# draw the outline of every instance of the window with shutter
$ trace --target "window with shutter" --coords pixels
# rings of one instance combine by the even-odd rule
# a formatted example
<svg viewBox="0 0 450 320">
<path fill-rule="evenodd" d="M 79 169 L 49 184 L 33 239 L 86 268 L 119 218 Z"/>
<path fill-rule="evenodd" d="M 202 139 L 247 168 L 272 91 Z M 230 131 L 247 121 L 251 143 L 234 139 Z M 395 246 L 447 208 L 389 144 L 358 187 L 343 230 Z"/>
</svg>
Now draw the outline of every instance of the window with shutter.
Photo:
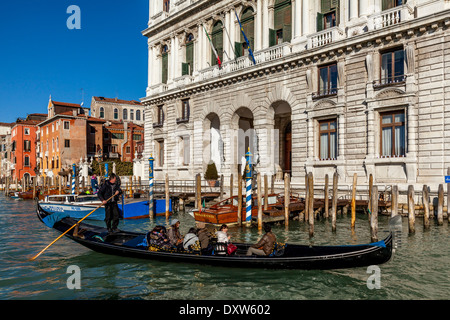
<svg viewBox="0 0 450 320">
<path fill-rule="evenodd" d="M 270 47 L 276 45 L 277 43 L 277 38 L 276 31 L 273 29 L 269 29 L 269 45 Z"/>
<path fill-rule="evenodd" d="M 211 40 L 220 60 L 223 61 L 223 25 L 221 21 L 217 21 L 214 25 L 211 36 Z M 212 57 L 211 60 L 211 65 L 217 65 L 218 63 L 216 56 L 212 49 L 211 50 Z"/>
<path fill-rule="evenodd" d="M 246 36 L 250 43 L 250 47 L 254 50 L 254 27 L 255 29 L 254 20 L 254 13 L 253 8 L 249 7 L 244 10 L 240 20 L 241 20 L 242 27 Z M 248 50 L 246 42 L 242 32 L 241 33 L 242 52 L 241 50 L 243 56 L 248 54 Z"/>
<path fill-rule="evenodd" d="M 274 28 L 276 36 L 276 43 L 279 44 L 283 42 L 290 42 L 291 40 L 292 11 L 291 0 L 279 0 L 275 2 L 274 11 Z"/>
<path fill-rule="evenodd" d="M 162 56 L 162 83 L 166 84 L 168 79 L 168 53 L 164 53 Z"/>
<path fill-rule="evenodd" d="M 183 75 L 187 74 L 192 75 L 194 63 L 193 64 L 194 58 L 194 39 L 192 34 L 187 35 L 186 46 L 186 65 L 186 70 L 183 70 Z"/>
<path fill-rule="evenodd" d="M 339 0 L 321 0 L 321 10 L 317 13 L 316 22 L 317 32 L 330 28 L 334 27 L 339 24 Z"/>
<path fill-rule="evenodd" d="M 406 0 L 382 0 L 382 8 L 383 12 L 385 10 L 391 9 L 395 7 L 400 6 L 406 3 Z"/>
</svg>

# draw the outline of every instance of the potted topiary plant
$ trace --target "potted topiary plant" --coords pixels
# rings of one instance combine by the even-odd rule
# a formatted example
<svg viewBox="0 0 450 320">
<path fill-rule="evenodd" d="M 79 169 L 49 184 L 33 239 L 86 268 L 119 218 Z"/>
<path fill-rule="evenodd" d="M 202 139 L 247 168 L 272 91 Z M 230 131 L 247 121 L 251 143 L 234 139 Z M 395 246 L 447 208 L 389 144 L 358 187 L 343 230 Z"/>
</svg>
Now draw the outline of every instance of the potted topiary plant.
<svg viewBox="0 0 450 320">
<path fill-rule="evenodd" d="M 208 165 L 204 176 L 205 180 L 207 180 L 210 186 L 213 187 L 216 185 L 218 177 L 218 174 L 216 166 L 214 162 L 210 162 Z"/>
</svg>

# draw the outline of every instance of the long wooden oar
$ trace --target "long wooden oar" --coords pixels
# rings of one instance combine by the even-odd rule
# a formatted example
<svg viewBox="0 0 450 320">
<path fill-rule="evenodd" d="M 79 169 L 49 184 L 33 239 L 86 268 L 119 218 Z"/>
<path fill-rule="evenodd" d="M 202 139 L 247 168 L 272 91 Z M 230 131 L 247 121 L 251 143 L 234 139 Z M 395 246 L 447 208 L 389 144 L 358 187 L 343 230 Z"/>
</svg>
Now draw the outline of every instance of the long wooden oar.
<svg viewBox="0 0 450 320">
<path fill-rule="evenodd" d="M 57 238 L 52 242 L 36 255 L 33 257 L 29 259 L 29 261 L 33 261 L 34 260 L 38 257 L 46 250 L 61 238 L 67 233 L 79 224 L 85 219 L 101 207 L 103 206 L 103 203 L 100 205 L 84 217 L 75 224 L 70 228 L 63 233 Z M 107 202 L 112 199 L 115 195 L 114 195 L 108 199 Z"/>
</svg>

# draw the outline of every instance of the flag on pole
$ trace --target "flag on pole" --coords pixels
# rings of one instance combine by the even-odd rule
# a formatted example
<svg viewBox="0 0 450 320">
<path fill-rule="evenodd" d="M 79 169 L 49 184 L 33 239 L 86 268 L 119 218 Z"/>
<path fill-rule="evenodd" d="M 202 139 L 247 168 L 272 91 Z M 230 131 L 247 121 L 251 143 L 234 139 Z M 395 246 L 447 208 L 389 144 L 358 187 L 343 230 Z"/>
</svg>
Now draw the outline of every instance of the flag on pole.
<svg viewBox="0 0 450 320">
<path fill-rule="evenodd" d="M 256 65 L 256 62 L 252 51 L 250 47 L 250 43 L 247 37 L 246 36 L 240 21 L 238 17 L 237 13 L 235 10 L 235 14 L 238 22 L 240 26 L 240 29 L 243 35 L 248 47 L 249 52 L 249 56 L 250 56 L 254 64 Z"/>
<path fill-rule="evenodd" d="M 205 27 L 203 26 L 204 29 L 211 46 L 212 49 L 216 57 L 219 68 L 221 68 L 221 64 L 222 64 L 218 54 L 209 36 L 208 32 L 207 32 Z"/>
</svg>

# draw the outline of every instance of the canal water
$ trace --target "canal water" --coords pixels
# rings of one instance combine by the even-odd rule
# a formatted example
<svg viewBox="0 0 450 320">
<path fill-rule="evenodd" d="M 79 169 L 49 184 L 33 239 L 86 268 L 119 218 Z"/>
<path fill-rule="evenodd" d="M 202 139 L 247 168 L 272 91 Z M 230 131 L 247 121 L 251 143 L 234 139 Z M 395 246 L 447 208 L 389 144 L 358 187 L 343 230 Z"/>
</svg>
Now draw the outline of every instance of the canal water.
<svg viewBox="0 0 450 320">
<path fill-rule="evenodd" d="M 269 270 L 213 267 L 192 264 L 168 263 L 111 256 L 91 251 L 65 238 L 61 239 L 36 260 L 32 262 L 27 260 L 56 238 L 59 234 L 41 223 L 36 216 L 34 202 L 13 200 L 0 195 L 0 300 L 20 299 L 55 300 L 102 300 L 106 299 L 161 300 L 183 299 L 198 300 L 319 300 L 325 299 L 372 300 L 448 299 L 450 290 L 450 262 L 449 228 L 447 220 L 442 227 L 432 222 L 430 231 L 424 232 L 420 218 L 416 219 L 416 233 L 409 236 L 406 217 L 402 221 L 403 232 L 401 238 L 401 245 L 396 251 L 393 259 L 387 263 L 379 266 L 379 287 L 373 287 L 374 282 L 368 278 L 375 273 L 365 268 L 322 271 L 282 270 Z M 316 221 L 314 238 L 310 240 L 308 234 L 308 225 L 291 220 L 287 231 L 283 224 L 272 227 L 278 241 L 283 242 L 323 245 L 370 243 L 369 226 L 366 215 L 358 214 L 354 233 L 350 228 L 350 216 L 338 216 L 336 233 L 331 232 L 331 221 Z M 236 242 L 256 242 L 261 235 L 255 228 L 235 228 L 230 228 L 229 233 Z M 121 221 L 119 229 L 145 232 L 157 224 L 165 224 L 165 218 L 158 219 L 152 224 L 147 220 Z M 69 266 L 79 266 L 81 273 L 81 288 L 77 290 L 68 289 Z M 181 223 L 181 231 L 184 235 L 195 220 L 188 214 L 179 213 L 174 215 Z M 385 238 L 388 228 L 388 217 L 379 216 L 379 239 Z"/>
</svg>

